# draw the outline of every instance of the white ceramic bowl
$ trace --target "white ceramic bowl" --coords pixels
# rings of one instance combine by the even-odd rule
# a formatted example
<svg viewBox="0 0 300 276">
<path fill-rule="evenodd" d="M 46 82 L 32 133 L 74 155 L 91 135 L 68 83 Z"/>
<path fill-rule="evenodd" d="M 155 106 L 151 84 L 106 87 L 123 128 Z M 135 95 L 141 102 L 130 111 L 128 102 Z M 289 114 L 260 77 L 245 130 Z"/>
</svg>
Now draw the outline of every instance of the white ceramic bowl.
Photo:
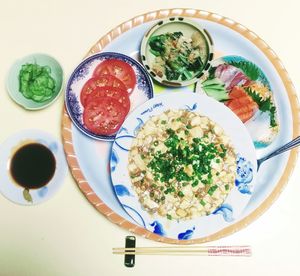
<svg viewBox="0 0 300 276">
<path fill-rule="evenodd" d="M 29 129 L 27 130 L 23 130 L 14 134 L 0 145 L 0 192 L 8 199 L 15 203 L 23 205 L 33 205 L 41 203 L 53 197 L 62 185 L 67 171 L 67 165 L 63 149 L 61 143 L 51 135 L 43 131 L 35 129 Z M 50 181 L 43 187 L 36 189 L 30 189 L 26 192 L 24 188 L 14 182 L 10 172 L 9 165 L 14 151 L 19 147 L 29 143 L 38 143 L 43 145 L 50 149 L 55 159 L 56 166 L 54 174 Z"/>
<path fill-rule="evenodd" d="M 176 87 L 187 86 L 194 83 L 198 81 L 201 76 L 210 68 L 210 62 L 213 58 L 214 53 L 213 50 L 213 42 L 210 36 L 206 30 L 202 28 L 199 24 L 192 20 L 182 17 L 172 17 L 160 21 L 155 24 L 144 36 L 140 48 L 141 60 L 143 64 L 152 78 L 162 85 Z M 153 36 L 159 35 L 167 33 L 172 33 L 175 32 L 182 32 L 183 36 L 187 38 L 190 38 L 194 32 L 198 32 L 204 41 L 206 45 L 206 60 L 203 61 L 203 65 L 198 70 L 193 73 L 191 78 L 184 80 L 168 80 L 165 75 L 161 76 L 154 72 L 152 65 L 155 59 L 155 55 L 151 51 L 149 41 Z"/>
</svg>

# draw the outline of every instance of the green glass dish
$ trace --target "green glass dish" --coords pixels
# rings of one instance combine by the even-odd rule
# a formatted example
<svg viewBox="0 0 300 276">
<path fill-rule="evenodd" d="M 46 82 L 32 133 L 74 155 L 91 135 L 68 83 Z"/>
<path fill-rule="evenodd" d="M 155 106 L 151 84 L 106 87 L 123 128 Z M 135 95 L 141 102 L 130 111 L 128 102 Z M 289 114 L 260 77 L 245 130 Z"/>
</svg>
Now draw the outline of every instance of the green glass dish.
<svg viewBox="0 0 300 276">
<path fill-rule="evenodd" d="M 16 61 L 11 67 L 8 73 L 6 80 L 6 86 L 9 96 L 18 104 L 24 108 L 28 110 L 37 110 L 42 109 L 48 106 L 54 102 L 59 96 L 62 90 L 63 84 L 63 70 L 59 62 L 54 58 L 46 54 L 40 53 L 36 53 L 24 57 Z M 55 80 L 55 86 L 53 94 L 51 98 L 47 100 L 42 102 L 38 102 L 31 99 L 26 98 L 20 91 L 20 87 L 19 76 L 23 64 L 37 64 L 41 66 L 48 66 L 51 70 L 50 76 Z"/>
</svg>

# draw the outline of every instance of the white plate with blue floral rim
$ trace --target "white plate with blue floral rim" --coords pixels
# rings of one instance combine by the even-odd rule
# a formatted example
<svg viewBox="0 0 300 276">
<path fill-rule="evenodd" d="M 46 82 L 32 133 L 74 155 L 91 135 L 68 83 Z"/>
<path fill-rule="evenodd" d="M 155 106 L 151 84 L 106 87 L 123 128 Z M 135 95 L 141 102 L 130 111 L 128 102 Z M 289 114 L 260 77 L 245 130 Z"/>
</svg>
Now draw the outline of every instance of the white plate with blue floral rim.
<svg viewBox="0 0 300 276">
<path fill-rule="evenodd" d="M 153 88 L 152 81 L 144 67 L 136 60 L 126 55 L 114 52 L 102 52 L 89 57 L 82 61 L 76 68 L 71 75 L 67 84 L 65 98 L 66 108 L 71 119 L 78 129 L 85 134 L 90 137 L 98 140 L 113 141 L 116 135 L 110 135 L 108 136 L 96 134 L 86 128 L 83 122 L 83 107 L 80 101 L 80 94 L 84 85 L 91 77 L 97 65 L 106 60 L 113 59 L 124 61 L 132 67 L 136 76 L 136 84 L 134 89 L 130 94 L 131 110 L 153 97 Z"/>
<path fill-rule="evenodd" d="M 41 203 L 53 197 L 62 185 L 67 171 L 67 165 L 62 145 L 51 135 L 44 131 L 33 129 L 27 129 L 16 133 L 3 142 L 0 147 L 0 191 L 6 198 L 15 203 L 22 205 L 33 205 Z M 52 153 L 55 159 L 55 170 L 54 174 L 48 183 L 42 187 L 37 189 L 26 189 L 18 184 L 14 181 L 10 171 L 10 162 L 15 152 L 23 146 L 33 143 L 37 143 L 47 147 Z"/>
<path fill-rule="evenodd" d="M 177 92 L 163 95 L 150 100 L 134 110 L 126 119 L 116 136 L 112 149 L 110 165 L 112 182 L 116 194 L 120 202 L 128 214 L 139 224 L 150 231 L 165 237 L 176 239 L 200 238 L 214 233 L 235 222 L 250 200 L 252 191 L 255 185 L 257 164 L 255 149 L 247 130 L 235 114 L 218 102 L 206 96 L 188 92 Z M 128 170 L 128 157 L 131 145 L 139 130 L 148 119 L 155 115 L 158 115 L 170 109 L 176 110 L 183 109 L 198 113 L 207 117 L 222 127 L 226 135 L 230 137 L 237 156 L 237 174 L 234 186 L 225 200 L 221 205 L 208 216 L 201 216 L 194 219 L 182 221 L 172 220 L 156 215 L 151 215 L 143 209 L 139 202 L 138 197 L 132 186 Z"/>
<path fill-rule="evenodd" d="M 279 123 L 277 111 L 277 105 L 273 93 L 273 89 L 275 89 L 270 83 L 264 72 L 256 64 L 241 56 L 229 55 L 218 58 L 212 61 L 212 65 L 208 71 L 197 83 L 195 88 L 197 92 L 203 93 L 216 99 L 225 104 L 234 111 L 234 105 L 230 104 L 230 95 L 234 88 L 235 87 L 239 87 L 245 94 L 244 98 L 248 96 L 253 99 L 257 106 L 249 117 L 244 123 L 249 132 L 254 144 L 257 149 L 263 149 L 272 143 L 277 136 L 279 129 Z M 224 87 L 224 89 L 220 91 L 220 87 Z M 223 91 L 222 95 L 219 94 Z"/>
</svg>

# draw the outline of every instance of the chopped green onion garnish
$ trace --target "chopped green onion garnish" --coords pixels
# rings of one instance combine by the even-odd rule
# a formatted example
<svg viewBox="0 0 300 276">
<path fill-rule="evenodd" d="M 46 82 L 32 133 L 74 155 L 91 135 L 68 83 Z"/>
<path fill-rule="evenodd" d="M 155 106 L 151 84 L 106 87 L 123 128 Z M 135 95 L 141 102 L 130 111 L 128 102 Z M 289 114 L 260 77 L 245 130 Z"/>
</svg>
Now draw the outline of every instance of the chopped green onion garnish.
<svg viewBox="0 0 300 276">
<path fill-rule="evenodd" d="M 196 187 L 199 183 L 199 180 L 195 180 L 192 184 L 192 187 Z"/>
<path fill-rule="evenodd" d="M 204 206 L 206 205 L 206 202 L 202 199 L 201 198 L 200 203 L 203 207 Z"/>
<path fill-rule="evenodd" d="M 179 197 L 184 197 L 184 195 L 182 191 L 179 191 L 178 194 Z"/>
<path fill-rule="evenodd" d="M 210 188 L 207 193 L 212 196 L 214 192 L 215 192 L 218 187 L 217 185 L 211 187 Z"/>
<path fill-rule="evenodd" d="M 167 217 L 166 215 L 167 219 L 172 220 L 172 216 L 168 214 L 167 213 Z"/>
</svg>

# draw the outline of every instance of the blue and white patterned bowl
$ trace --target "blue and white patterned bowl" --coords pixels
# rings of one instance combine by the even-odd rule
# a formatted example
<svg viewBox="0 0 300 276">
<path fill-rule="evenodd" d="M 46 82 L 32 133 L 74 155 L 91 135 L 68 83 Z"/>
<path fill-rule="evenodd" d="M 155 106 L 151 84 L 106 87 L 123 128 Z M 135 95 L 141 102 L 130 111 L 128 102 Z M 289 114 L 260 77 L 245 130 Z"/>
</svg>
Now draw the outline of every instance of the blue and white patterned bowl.
<svg viewBox="0 0 300 276">
<path fill-rule="evenodd" d="M 67 171 L 67 165 L 63 148 L 61 144 L 51 135 L 46 132 L 36 129 L 26 129 L 14 134 L 0 145 L 0 191 L 6 198 L 15 203 L 22 205 L 33 205 L 41 203 L 53 197 L 62 185 Z M 19 147 L 28 143 L 39 143 L 51 150 L 55 158 L 56 164 L 56 169 L 53 177 L 45 186 L 35 189 L 23 190 L 25 189 L 14 182 L 9 170 L 9 163 L 15 150 Z"/>
<path fill-rule="evenodd" d="M 152 99 L 134 110 L 127 118 L 122 127 L 117 134 L 112 149 L 110 164 L 112 181 L 116 195 L 125 210 L 136 222 L 148 230 L 165 237 L 176 239 L 191 239 L 205 237 L 222 229 L 234 222 L 239 216 L 249 202 L 256 179 L 257 163 L 255 149 L 251 139 L 245 127 L 235 114 L 222 104 L 206 96 L 190 92 L 179 92 L 171 94 L 165 94 Z M 222 127 L 227 135 L 230 137 L 237 154 L 237 175 L 234 187 L 222 205 L 217 208 L 212 214 L 185 221 L 168 220 L 157 215 L 149 215 L 141 206 L 137 196 L 132 186 L 127 167 L 128 165 L 128 155 L 133 140 L 136 136 L 141 126 L 152 116 L 160 114 L 169 109 L 186 109 L 208 117 Z"/>
<path fill-rule="evenodd" d="M 92 138 L 100 140 L 113 141 L 115 137 L 115 135 L 108 136 L 95 134 L 86 128 L 83 123 L 83 107 L 80 101 L 80 96 L 81 90 L 86 81 L 92 77 L 93 72 L 97 65 L 104 61 L 104 60 L 115 59 L 121 60 L 131 65 L 136 75 L 136 85 L 132 93 L 130 94 L 131 110 L 153 97 L 153 87 L 151 79 L 146 71 L 141 64 L 134 59 L 123 54 L 112 52 L 101 52 L 87 58 L 78 65 L 69 78 L 66 89 L 65 98 L 66 109 L 73 122 L 80 131 Z"/>
</svg>

